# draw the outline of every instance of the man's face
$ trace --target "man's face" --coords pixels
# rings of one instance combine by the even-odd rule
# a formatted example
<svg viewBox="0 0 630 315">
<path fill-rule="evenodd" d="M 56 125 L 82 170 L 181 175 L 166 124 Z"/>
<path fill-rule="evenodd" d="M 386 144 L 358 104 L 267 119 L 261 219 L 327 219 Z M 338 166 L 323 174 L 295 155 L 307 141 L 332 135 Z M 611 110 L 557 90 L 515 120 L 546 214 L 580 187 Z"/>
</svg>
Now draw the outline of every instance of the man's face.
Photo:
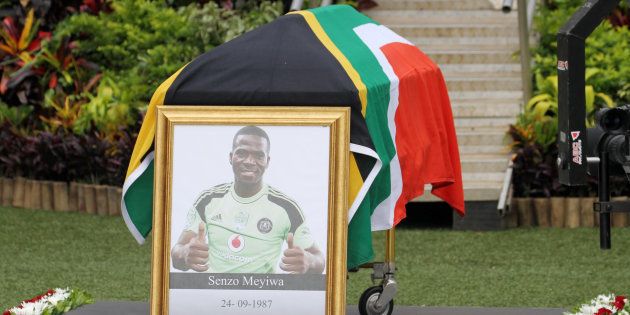
<svg viewBox="0 0 630 315">
<path fill-rule="evenodd" d="M 232 166 L 235 177 L 235 181 L 248 184 L 254 184 L 260 182 L 269 162 L 268 149 L 268 143 L 266 139 L 255 135 L 239 135 L 236 139 L 233 150 L 230 154 L 230 163 Z"/>
</svg>

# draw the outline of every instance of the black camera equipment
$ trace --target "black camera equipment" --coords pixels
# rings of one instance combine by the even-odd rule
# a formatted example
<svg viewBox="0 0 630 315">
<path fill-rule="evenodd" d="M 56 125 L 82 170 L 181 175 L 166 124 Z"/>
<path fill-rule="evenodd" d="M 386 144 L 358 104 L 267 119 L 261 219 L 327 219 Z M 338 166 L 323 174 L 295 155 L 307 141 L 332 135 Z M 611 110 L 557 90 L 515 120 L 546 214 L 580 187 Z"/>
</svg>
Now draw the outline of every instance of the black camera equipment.
<svg viewBox="0 0 630 315">
<path fill-rule="evenodd" d="M 600 249 L 607 249 L 611 248 L 610 233 L 610 212 L 630 212 L 630 202 L 610 202 L 609 179 L 611 164 L 617 164 L 622 166 L 626 174 L 630 173 L 630 146 L 628 145 L 630 137 L 630 106 L 599 110 L 596 116 L 598 127 L 587 131 L 585 124 L 586 113 L 585 98 L 585 40 L 604 18 L 608 16 L 620 0 L 587 0 L 560 30 L 557 35 L 558 51 L 557 67 L 558 71 L 558 125 L 559 129 L 558 146 L 558 163 L 559 179 L 561 183 L 569 186 L 586 185 L 589 164 L 597 164 L 598 182 L 598 201 L 594 205 L 594 210 L 600 213 Z M 592 152 L 593 157 L 587 157 L 587 152 Z"/>
</svg>

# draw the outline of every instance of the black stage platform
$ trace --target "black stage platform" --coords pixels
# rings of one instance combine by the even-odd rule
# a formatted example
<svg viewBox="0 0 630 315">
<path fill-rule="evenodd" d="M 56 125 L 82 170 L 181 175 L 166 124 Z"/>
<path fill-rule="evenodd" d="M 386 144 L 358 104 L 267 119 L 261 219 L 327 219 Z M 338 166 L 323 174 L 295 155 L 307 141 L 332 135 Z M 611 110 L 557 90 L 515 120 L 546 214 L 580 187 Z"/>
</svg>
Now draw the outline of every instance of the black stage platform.
<svg viewBox="0 0 630 315">
<path fill-rule="evenodd" d="M 470 307 L 429 307 L 407 306 L 395 306 L 394 310 L 392 315 L 562 315 L 564 310 L 559 308 L 492 308 Z M 94 304 L 85 306 L 67 313 L 69 315 L 149 315 L 149 304 L 145 302 L 111 301 L 99 301 Z M 359 313 L 356 305 L 349 305 L 347 308 L 347 315 L 358 315 Z"/>
</svg>

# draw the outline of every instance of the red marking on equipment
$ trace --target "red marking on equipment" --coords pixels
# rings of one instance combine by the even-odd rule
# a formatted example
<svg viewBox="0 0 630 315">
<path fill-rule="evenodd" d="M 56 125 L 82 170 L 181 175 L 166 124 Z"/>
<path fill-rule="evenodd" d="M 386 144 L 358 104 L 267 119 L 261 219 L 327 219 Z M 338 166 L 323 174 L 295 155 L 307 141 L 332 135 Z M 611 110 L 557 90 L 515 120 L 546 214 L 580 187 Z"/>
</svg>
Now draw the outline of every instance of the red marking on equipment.
<svg viewBox="0 0 630 315">
<path fill-rule="evenodd" d="M 580 131 L 572 131 L 571 134 L 572 140 L 575 141 L 579 136 L 580 135 Z"/>
</svg>

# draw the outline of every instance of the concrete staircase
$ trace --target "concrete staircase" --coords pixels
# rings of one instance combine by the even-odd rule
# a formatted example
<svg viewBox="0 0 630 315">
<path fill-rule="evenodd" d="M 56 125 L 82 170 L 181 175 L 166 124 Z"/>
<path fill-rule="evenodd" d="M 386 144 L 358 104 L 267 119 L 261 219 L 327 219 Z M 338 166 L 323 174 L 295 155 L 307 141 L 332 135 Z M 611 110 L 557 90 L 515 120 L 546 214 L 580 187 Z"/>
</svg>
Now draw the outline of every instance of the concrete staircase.
<svg viewBox="0 0 630 315">
<path fill-rule="evenodd" d="M 496 208 L 508 164 L 508 144 L 506 136 L 508 125 L 514 122 L 522 105 L 522 86 L 520 74 L 520 62 L 516 53 L 519 48 L 517 12 L 506 14 L 494 8 L 491 0 L 380 0 L 378 7 L 364 12 L 370 17 L 411 41 L 436 62 L 443 72 L 447 83 L 453 109 L 463 171 L 463 177 L 466 201 L 481 201 Z M 438 201 L 430 194 L 426 194 L 415 201 Z"/>
</svg>

